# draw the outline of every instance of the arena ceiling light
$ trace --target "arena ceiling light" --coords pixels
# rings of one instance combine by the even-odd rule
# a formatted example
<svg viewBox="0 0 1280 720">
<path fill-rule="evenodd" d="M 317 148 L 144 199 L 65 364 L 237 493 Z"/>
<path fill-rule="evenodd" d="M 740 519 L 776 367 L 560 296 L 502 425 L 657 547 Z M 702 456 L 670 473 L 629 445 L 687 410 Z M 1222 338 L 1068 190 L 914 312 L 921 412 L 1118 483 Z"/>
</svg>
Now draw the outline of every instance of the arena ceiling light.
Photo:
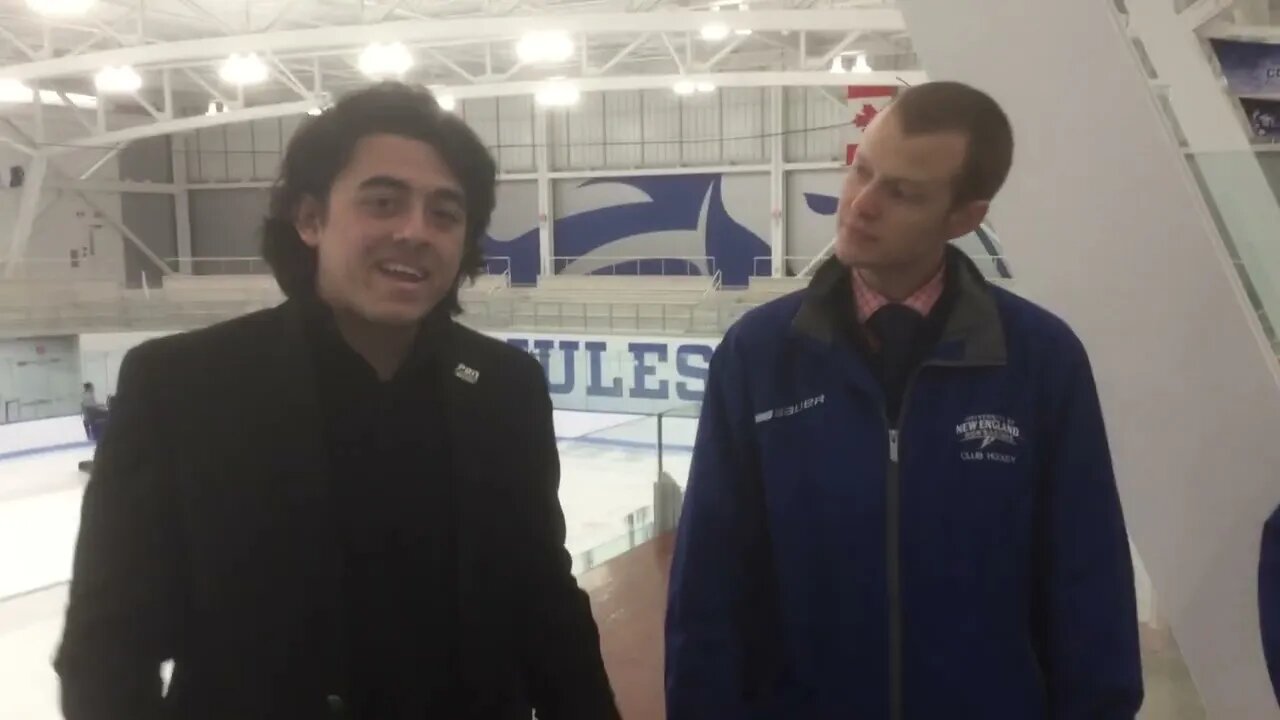
<svg viewBox="0 0 1280 720">
<path fill-rule="evenodd" d="M 832 59 L 832 63 L 829 71 L 834 74 L 841 74 L 846 72 L 841 56 L 837 56 Z"/>
<path fill-rule="evenodd" d="M 724 40 L 730 34 L 731 30 L 724 22 L 714 21 L 703 25 L 700 29 L 700 35 L 703 40 L 709 42 L 718 42 Z M 719 5 L 713 5 L 709 10 L 714 14 L 718 14 L 720 10 Z"/>
<path fill-rule="evenodd" d="M 84 15 L 95 4 L 96 0 L 27 0 L 27 4 L 30 9 L 39 14 L 52 17 L 70 17 Z"/>
<path fill-rule="evenodd" d="M 869 64 L 865 54 L 859 54 L 856 58 L 853 66 L 850 71 L 854 73 L 865 74 L 875 72 Z"/>
<path fill-rule="evenodd" d="M 738 28 L 733 31 L 736 36 L 748 36 L 752 34 L 752 30 L 747 28 Z M 738 4 L 738 10 L 745 13 L 749 8 L 747 2 L 742 2 Z"/>
<path fill-rule="evenodd" d="M 700 30 L 700 36 L 704 41 L 713 42 L 718 42 L 724 40 L 730 33 L 730 29 L 726 24 L 717 22 L 705 24 Z"/>
<path fill-rule="evenodd" d="M 701 81 L 696 83 L 695 88 L 698 93 L 710 93 L 716 91 L 716 85 L 708 81 Z"/>
<path fill-rule="evenodd" d="M 232 54 L 222 65 L 219 70 L 219 77 L 226 83 L 241 86 L 263 83 L 268 78 L 268 69 L 265 63 L 254 53 L 242 54 Z"/>
<path fill-rule="evenodd" d="M 5 79 L 0 79 L 0 103 L 27 103 L 32 102 L 34 95 L 32 89 L 21 82 L 7 78 Z"/>
<path fill-rule="evenodd" d="M 440 108 L 448 112 L 455 111 L 457 102 L 456 97 L 443 85 L 436 84 L 427 87 L 431 92 Z"/>
<path fill-rule="evenodd" d="M 534 31 L 526 33 L 517 43 L 516 48 L 517 57 L 520 62 L 528 65 L 561 63 L 567 61 L 574 53 L 574 44 L 572 39 L 566 31 L 552 31 Z"/>
<path fill-rule="evenodd" d="M 580 92 L 576 85 L 563 80 L 552 80 L 547 83 L 537 90 L 535 94 L 535 102 L 539 105 L 546 107 L 566 107 L 576 105 L 580 99 Z"/>
<path fill-rule="evenodd" d="M 688 80 L 679 80 L 673 86 L 673 90 L 675 94 L 683 96 L 692 95 L 696 90 L 696 83 Z"/>
<path fill-rule="evenodd" d="M 360 54 L 357 65 L 361 72 L 368 77 L 374 79 L 401 77 L 414 65 L 414 59 L 404 44 L 399 42 L 375 43 L 370 45 Z"/>
<path fill-rule="evenodd" d="M 0 104 L 20 104 L 33 103 L 35 99 L 35 93 L 30 87 L 19 81 L 0 77 Z M 98 105 L 98 99 L 94 96 L 75 93 L 63 93 L 70 102 L 72 106 L 83 109 L 96 109 Z M 47 106 L 63 106 L 67 104 L 57 92 L 52 90 L 41 90 L 39 96 L 41 103 Z"/>
<path fill-rule="evenodd" d="M 142 77 L 131 67 L 126 66 L 114 67 L 108 66 L 99 71 L 94 78 L 95 86 L 100 93 L 109 94 L 126 94 L 138 91 L 142 86 Z"/>
</svg>

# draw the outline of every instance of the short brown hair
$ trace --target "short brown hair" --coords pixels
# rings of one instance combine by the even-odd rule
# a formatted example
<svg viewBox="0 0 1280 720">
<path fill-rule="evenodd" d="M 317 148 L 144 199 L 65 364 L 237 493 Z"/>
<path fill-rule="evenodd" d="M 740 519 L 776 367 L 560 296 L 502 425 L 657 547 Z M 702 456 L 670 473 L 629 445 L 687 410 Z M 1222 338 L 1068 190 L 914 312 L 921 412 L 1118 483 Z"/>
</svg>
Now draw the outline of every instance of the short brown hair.
<svg viewBox="0 0 1280 720">
<path fill-rule="evenodd" d="M 963 133 L 968 139 L 966 155 L 960 172 L 954 183 L 954 204 L 992 200 L 1006 181 L 1012 164 L 1014 142 L 1011 124 L 1005 112 L 991 96 L 982 91 L 960 82 L 938 81 L 911 87 L 900 93 L 890 107 L 903 132 L 909 135 L 951 132 Z"/>
</svg>

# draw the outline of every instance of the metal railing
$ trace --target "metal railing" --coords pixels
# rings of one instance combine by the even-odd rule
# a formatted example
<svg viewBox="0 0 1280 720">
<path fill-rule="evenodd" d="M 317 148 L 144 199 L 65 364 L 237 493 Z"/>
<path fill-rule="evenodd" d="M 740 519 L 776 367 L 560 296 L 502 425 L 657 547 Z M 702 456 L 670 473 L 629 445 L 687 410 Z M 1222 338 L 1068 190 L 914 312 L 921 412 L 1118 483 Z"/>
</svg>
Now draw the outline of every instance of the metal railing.
<svg viewBox="0 0 1280 720">
<path fill-rule="evenodd" d="M 644 257 L 640 256 L 552 256 L 553 275 L 614 275 L 637 276 L 690 277 L 716 274 L 717 270 L 714 256 L 702 256 Z M 574 268 L 575 263 L 589 269 L 579 270 Z"/>
<path fill-rule="evenodd" d="M 653 293 L 634 292 L 624 295 L 592 291 L 573 293 L 566 290 L 509 289 L 491 293 L 473 292 L 462 298 L 465 311 L 462 320 L 479 328 L 615 332 L 647 331 L 668 334 L 716 334 L 725 330 L 744 313 L 766 298 L 725 290 L 719 271 L 710 277 L 710 288 L 699 288 L 697 292 L 667 291 L 657 287 Z M 192 292 L 191 297 L 163 292 L 123 289 L 118 282 L 86 286 L 71 277 L 60 282 L 16 283 L 7 285 L 0 279 L 0 335 L 14 337 L 43 334 L 69 334 L 94 331 L 149 330 L 179 330 L 203 326 L 279 303 L 275 293 L 247 292 L 243 295 Z M 494 259 L 488 269 L 506 271 L 508 258 Z"/>
<path fill-rule="evenodd" d="M 1013 278 L 1008 257 L 1004 255 L 998 239 L 989 228 L 981 227 L 974 234 L 955 240 L 978 265 L 988 279 L 999 280 L 1008 280 Z M 811 275 L 814 269 L 829 257 L 834 247 L 834 240 L 820 254 L 811 256 L 788 256 L 783 258 L 783 264 L 787 271 L 783 273 L 783 277 L 801 277 Z M 758 256 L 753 258 L 752 277 L 772 277 L 772 256 Z M 801 267 L 793 271 L 794 266 L 792 261 L 798 261 L 802 263 Z"/>
<path fill-rule="evenodd" d="M 506 277 L 509 286 L 512 269 L 512 259 L 508 256 L 485 256 L 480 274 L 487 275 L 493 275 Z"/>
<path fill-rule="evenodd" d="M 518 298 L 503 296 L 499 298 L 474 301 L 463 300 L 464 313 L 460 318 L 463 322 L 479 329 L 506 329 L 511 330 L 619 332 L 645 331 L 666 334 L 720 334 L 746 309 L 736 301 L 667 303 L 662 301 L 566 300 L 540 300 L 535 296 Z"/>
<path fill-rule="evenodd" d="M 704 292 L 702 296 L 704 300 L 710 297 L 723 288 L 723 275 L 718 269 L 712 277 L 711 286 Z"/>
<path fill-rule="evenodd" d="M 0 281 L 9 280 L 34 281 L 42 282 L 51 281 L 62 281 L 109 280 L 119 282 L 124 278 L 124 266 L 123 261 L 115 265 L 109 264 L 99 257 L 90 255 L 76 258 L 18 258 L 11 260 L 0 257 Z"/>
<path fill-rule="evenodd" d="M 800 270 L 807 266 L 816 256 L 785 256 L 781 259 L 785 272 L 781 273 L 783 277 L 792 277 L 800 275 Z M 773 277 L 773 256 L 758 256 L 753 258 L 752 277 Z"/>
<path fill-rule="evenodd" d="M 255 275 L 268 274 L 272 271 L 266 260 L 260 257 L 193 257 L 189 258 L 164 258 L 164 262 L 172 271 L 192 275 Z"/>
</svg>

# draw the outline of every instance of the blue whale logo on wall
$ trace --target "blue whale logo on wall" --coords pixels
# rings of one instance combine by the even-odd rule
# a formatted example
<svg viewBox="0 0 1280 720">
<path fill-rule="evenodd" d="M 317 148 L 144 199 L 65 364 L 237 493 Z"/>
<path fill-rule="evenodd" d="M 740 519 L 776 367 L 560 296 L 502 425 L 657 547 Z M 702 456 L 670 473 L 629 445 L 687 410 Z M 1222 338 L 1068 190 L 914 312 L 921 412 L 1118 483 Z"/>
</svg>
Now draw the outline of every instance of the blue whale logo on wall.
<svg viewBox="0 0 1280 720">
<path fill-rule="evenodd" d="M 511 283 L 517 285 L 535 285 L 540 265 L 539 231 L 536 226 L 530 230 L 508 241 L 499 240 L 487 233 L 483 241 L 483 251 L 486 258 L 510 258 Z M 486 272 L 496 274 L 501 273 L 507 270 L 505 261 L 489 260 L 486 264 Z"/>
<path fill-rule="evenodd" d="M 556 218 L 554 228 L 555 254 L 569 263 L 555 269 L 600 274 L 710 275 L 719 270 L 725 286 L 746 286 L 756 257 L 769 255 L 768 243 L 730 216 L 723 203 L 723 176 L 719 174 L 684 175 L 597 179 L 583 180 L 578 187 L 613 184 L 630 186 L 649 198 L 643 202 L 629 202 Z M 513 283 L 535 283 L 539 264 L 537 227 L 507 242 L 487 236 L 484 252 L 491 257 L 510 257 Z M 642 262 L 611 262 L 609 256 L 653 258 Z M 711 263 L 686 259 L 708 257 Z"/>
<path fill-rule="evenodd" d="M 770 254 L 765 241 L 731 217 L 725 208 L 722 194 L 723 176 L 719 174 L 687 175 L 585 180 L 581 185 L 618 184 L 634 187 L 650 199 L 646 202 L 632 203 L 575 214 L 556 220 L 555 233 L 558 256 L 598 261 L 586 266 L 589 272 L 640 274 L 709 274 L 720 271 L 724 285 L 745 286 L 750 276 L 754 257 Z M 710 257 L 712 267 L 702 267 L 702 263 L 679 261 L 649 264 L 623 263 L 594 266 L 599 262 L 607 263 L 608 255 L 600 251 L 627 240 L 679 251 L 666 253 L 648 252 L 611 252 L 615 255 L 657 257 L 663 254 L 681 257 Z"/>
</svg>

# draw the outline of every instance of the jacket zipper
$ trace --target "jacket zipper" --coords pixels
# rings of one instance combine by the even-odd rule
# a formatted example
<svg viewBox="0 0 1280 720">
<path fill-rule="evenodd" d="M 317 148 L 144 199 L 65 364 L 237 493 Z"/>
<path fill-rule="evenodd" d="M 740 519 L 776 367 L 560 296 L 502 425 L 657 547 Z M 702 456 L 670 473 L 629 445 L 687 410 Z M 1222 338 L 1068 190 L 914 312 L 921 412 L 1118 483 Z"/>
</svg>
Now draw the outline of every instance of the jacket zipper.
<svg viewBox="0 0 1280 720">
<path fill-rule="evenodd" d="M 888 433 L 888 450 L 889 458 L 886 489 L 886 547 L 889 623 L 890 720 L 903 720 L 903 630 L 901 556 L 901 493 L 900 474 L 901 452 L 901 431 L 908 408 L 913 389 L 920 370 L 931 364 L 926 361 L 911 373 L 905 386 L 896 425 L 891 425 L 885 411 L 884 420 Z"/>
</svg>

